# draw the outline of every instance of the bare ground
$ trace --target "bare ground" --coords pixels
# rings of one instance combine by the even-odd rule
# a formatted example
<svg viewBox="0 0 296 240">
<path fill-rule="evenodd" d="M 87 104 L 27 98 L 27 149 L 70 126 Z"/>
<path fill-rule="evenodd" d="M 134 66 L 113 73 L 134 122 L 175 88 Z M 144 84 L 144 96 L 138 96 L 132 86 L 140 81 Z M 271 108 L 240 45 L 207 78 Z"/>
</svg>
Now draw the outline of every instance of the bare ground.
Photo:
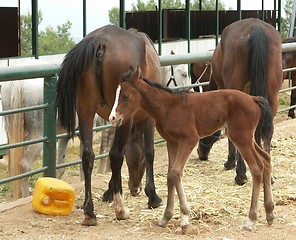
<svg viewBox="0 0 296 240">
<path fill-rule="evenodd" d="M 143 192 L 137 197 L 130 196 L 127 187 L 128 174 L 125 166 L 123 172 L 123 182 L 125 202 L 130 211 L 131 218 L 123 221 L 115 221 L 112 203 L 101 202 L 101 196 L 106 189 L 110 174 L 100 175 L 93 173 L 93 192 L 95 209 L 98 220 L 98 225 L 93 227 L 82 226 L 83 213 L 80 207 L 84 198 L 84 184 L 79 180 L 79 176 L 67 171 L 63 179 L 72 185 L 75 189 L 77 196 L 73 212 L 68 216 L 50 216 L 37 213 L 31 208 L 31 198 L 22 199 L 16 202 L 0 204 L 0 239 L 123 239 L 221 239 L 225 240 L 232 239 L 257 239 L 264 240 L 295 239 L 296 233 L 296 151 L 295 144 L 296 138 L 296 120 L 287 120 L 276 125 L 272 146 L 273 175 L 275 182 L 273 186 L 273 194 L 276 205 L 276 218 L 272 226 L 268 226 L 265 221 L 265 215 L 263 205 L 263 191 L 261 195 L 259 210 L 260 214 L 255 230 L 251 232 L 241 230 L 241 226 L 247 216 L 250 202 L 251 186 L 251 180 L 243 186 L 234 185 L 234 171 L 224 171 L 223 164 L 227 155 L 227 140 L 223 139 L 216 143 L 212 150 L 210 160 L 205 162 L 197 159 L 196 150 L 194 150 L 185 168 L 183 180 L 188 201 L 191 207 L 191 224 L 185 236 L 181 234 L 178 204 L 177 199 L 175 215 L 166 228 L 161 228 L 156 225 L 164 210 L 164 205 L 157 209 L 147 209 L 147 198 Z M 166 149 L 164 145 L 157 147 L 155 165 L 157 192 L 166 203 L 166 182 L 167 160 Z"/>
</svg>

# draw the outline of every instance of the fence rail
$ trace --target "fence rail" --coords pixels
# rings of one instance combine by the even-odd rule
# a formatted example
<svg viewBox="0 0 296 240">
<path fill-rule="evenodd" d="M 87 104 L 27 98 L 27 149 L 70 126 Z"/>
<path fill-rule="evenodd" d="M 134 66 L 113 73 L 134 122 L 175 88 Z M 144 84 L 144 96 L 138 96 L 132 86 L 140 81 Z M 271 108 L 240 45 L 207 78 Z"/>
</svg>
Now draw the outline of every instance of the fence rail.
<svg viewBox="0 0 296 240">
<path fill-rule="evenodd" d="M 42 138 L 0 146 L 0 150 L 8 149 L 43 142 L 43 167 L 32 171 L 0 180 L 0 184 L 6 183 L 26 177 L 41 173 L 42 173 L 46 176 L 56 177 L 56 169 L 67 167 L 81 163 L 81 159 L 57 165 L 56 164 L 56 154 L 49 154 L 56 151 L 56 143 L 58 139 L 69 136 L 65 132 L 65 134 L 56 135 L 55 103 L 54 103 L 56 94 L 55 91 L 57 76 L 60 66 L 60 64 L 44 64 L 42 65 L 14 66 L 0 68 L 0 82 L 10 81 L 22 79 L 28 79 L 44 77 L 44 104 L 38 106 L 9 110 L 0 112 L 0 116 L 34 110 L 44 109 L 44 135 Z M 212 51 L 203 51 L 205 52 L 182 54 L 174 55 L 160 56 L 160 61 L 162 66 L 192 63 L 198 61 L 210 60 L 213 53 Z M 282 51 L 284 52 L 296 50 L 296 43 L 288 43 L 282 45 Z M 93 131 L 99 131 L 112 127 L 108 124 L 103 126 L 95 127 Z M 100 159 L 109 155 L 106 153 L 95 157 L 95 159 Z M 285 111 L 296 106 L 292 106 L 279 111 Z M 289 69 L 284 69 L 284 71 L 288 71 L 295 70 L 296 68 Z M 163 140 L 157 140 L 155 143 L 163 142 Z M 286 91 L 291 90 L 296 88 L 296 87 L 285 90 Z M 79 130 L 74 133 L 79 135 Z M 202 83 L 203 86 L 208 83 Z M 196 84 L 193 86 L 197 86 L 200 84 Z M 279 91 L 284 93 L 284 90 Z"/>
</svg>

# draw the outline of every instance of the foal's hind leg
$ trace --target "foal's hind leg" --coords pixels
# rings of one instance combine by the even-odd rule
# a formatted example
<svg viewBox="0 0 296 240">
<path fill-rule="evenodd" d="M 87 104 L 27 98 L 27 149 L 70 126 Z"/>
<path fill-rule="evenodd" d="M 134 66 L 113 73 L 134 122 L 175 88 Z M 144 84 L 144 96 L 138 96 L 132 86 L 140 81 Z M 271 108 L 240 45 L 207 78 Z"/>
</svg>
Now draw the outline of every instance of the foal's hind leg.
<svg viewBox="0 0 296 240">
<path fill-rule="evenodd" d="M 249 212 L 249 217 L 244 226 L 244 228 L 248 230 L 252 230 L 255 221 L 257 220 L 258 216 L 258 203 L 259 199 L 260 187 L 263 177 L 263 170 L 264 168 L 263 163 L 260 157 L 255 149 L 254 145 L 256 145 L 255 141 L 250 141 L 248 144 L 247 142 L 240 144 L 236 144 L 242 156 L 248 164 L 252 176 L 253 182 L 252 195 L 251 200 L 251 204 Z"/>
<path fill-rule="evenodd" d="M 264 205 L 266 213 L 266 219 L 269 225 L 273 224 L 274 216 L 273 212 L 274 208 L 274 204 L 272 195 L 271 180 L 271 164 L 270 155 L 266 152 L 261 149 L 257 144 L 255 144 L 255 148 L 264 165 L 263 181 L 264 195 Z"/>
</svg>

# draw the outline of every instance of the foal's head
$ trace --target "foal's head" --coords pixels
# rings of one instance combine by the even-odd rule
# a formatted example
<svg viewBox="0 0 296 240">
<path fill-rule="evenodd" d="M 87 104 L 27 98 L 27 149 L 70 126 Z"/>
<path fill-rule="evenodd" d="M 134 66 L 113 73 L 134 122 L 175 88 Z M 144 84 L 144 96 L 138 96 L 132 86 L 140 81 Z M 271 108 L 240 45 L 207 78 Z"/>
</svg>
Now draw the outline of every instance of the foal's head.
<svg viewBox="0 0 296 240">
<path fill-rule="evenodd" d="M 140 95 L 133 85 L 139 80 L 140 76 L 140 71 L 138 65 L 135 70 L 135 68 L 131 66 L 130 70 L 124 74 L 123 74 L 122 78 L 122 82 L 118 86 L 116 92 L 115 101 L 109 116 L 109 121 L 113 126 L 118 127 L 125 123 L 127 119 L 133 117 L 139 108 L 140 102 Z"/>
</svg>

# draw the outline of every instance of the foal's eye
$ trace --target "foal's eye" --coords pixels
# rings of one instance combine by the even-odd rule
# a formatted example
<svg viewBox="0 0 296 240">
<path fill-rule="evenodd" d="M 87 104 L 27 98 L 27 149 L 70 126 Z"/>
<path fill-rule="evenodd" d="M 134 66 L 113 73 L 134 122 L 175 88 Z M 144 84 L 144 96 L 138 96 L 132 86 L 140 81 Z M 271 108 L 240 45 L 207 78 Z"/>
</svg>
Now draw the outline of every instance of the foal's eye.
<svg viewBox="0 0 296 240">
<path fill-rule="evenodd" d="M 129 94 L 124 94 L 123 97 L 124 99 L 128 99 L 129 98 Z"/>
</svg>

